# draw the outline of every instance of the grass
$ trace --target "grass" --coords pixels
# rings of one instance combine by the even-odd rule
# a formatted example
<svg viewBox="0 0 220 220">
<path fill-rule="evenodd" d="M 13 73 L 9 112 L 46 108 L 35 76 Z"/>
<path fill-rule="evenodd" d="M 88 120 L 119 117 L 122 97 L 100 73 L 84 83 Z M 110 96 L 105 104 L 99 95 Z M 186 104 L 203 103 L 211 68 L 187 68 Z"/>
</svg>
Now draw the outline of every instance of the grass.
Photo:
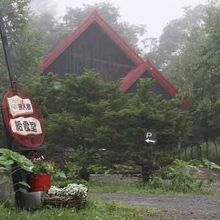
<svg viewBox="0 0 220 220">
<path fill-rule="evenodd" d="M 115 220 L 139 220 L 153 218 L 158 219 L 160 213 L 158 210 L 150 208 L 151 209 L 143 208 L 137 208 L 126 205 L 123 205 L 119 203 L 113 202 L 106 202 L 97 199 L 91 198 L 88 203 L 85 209 L 78 211 L 74 209 L 68 208 L 64 209 L 48 208 L 42 208 L 33 212 L 23 211 L 10 207 L 6 207 L 4 204 L 0 205 L 0 219 L 9 220 L 37 220 L 41 219 L 52 220 L 56 220 L 60 219 L 65 220 L 73 220 L 71 219 L 78 220 Z"/>
<path fill-rule="evenodd" d="M 212 192 L 213 191 L 201 192 L 202 191 L 186 193 L 171 191 L 166 190 L 168 189 L 162 188 L 153 188 L 147 185 L 137 184 L 139 183 L 127 184 L 104 184 L 98 183 L 100 184 L 90 184 L 90 192 L 97 193 L 122 193 L 126 194 L 143 195 L 155 194 L 156 195 L 202 195 L 213 195 L 220 196 L 220 193 Z"/>
<path fill-rule="evenodd" d="M 90 192 L 103 193 L 119 193 L 138 194 L 162 194 L 167 193 L 162 189 L 155 189 L 151 188 L 148 186 L 147 185 L 145 186 L 141 184 L 136 183 L 128 184 L 117 184 L 95 183 L 97 184 L 91 183 L 89 189 L 90 187 Z"/>
<path fill-rule="evenodd" d="M 0 219 L 9 220 L 37 220 L 41 219 L 52 220 L 111 220 L 132 220 L 155 219 L 162 219 L 164 213 L 159 210 L 152 208 L 140 208 L 117 202 L 107 202 L 97 198 L 96 194 L 93 194 L 93 196 L 89 198 L 88 204 L 85 209 L 82 209 L 78 211 L 72 208 L 60 208 L 60 209 L 48 207 L 42 207 L 35 211 L 30 212 L 26 211 L 18 210 L 6 204 L 0 203 Z M 152 194 L 184 195 L 183 193 L 167 192 L 163 189 L 153 189 L 148 186 L 144 186 L 140 184 L 90 184 L 90 192 L 101 193 L 123 193 L 143 195 Z"/>
</svg>

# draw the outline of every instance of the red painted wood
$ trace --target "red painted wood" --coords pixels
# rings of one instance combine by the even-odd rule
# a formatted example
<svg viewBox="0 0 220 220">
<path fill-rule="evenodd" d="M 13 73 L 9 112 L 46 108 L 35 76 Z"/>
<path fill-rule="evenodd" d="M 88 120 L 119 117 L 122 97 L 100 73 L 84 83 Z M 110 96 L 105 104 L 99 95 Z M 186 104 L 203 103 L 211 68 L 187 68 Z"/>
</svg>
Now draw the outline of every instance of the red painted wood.
<svg viewBox="0 0 220 220">
<path fill-rule="evenodd" d="M 146 61 L 140 65 L 135 69 L 130 71 L 123 80 L 122 85 L 122 90 L 125 92 L 147 71 L 148 70 L 150 70 L 151 74 L 170 95 L 174 97 L 178 95 L 178 92 L 176 88 L 160 73 L 149 61 Z"/>
</svg>

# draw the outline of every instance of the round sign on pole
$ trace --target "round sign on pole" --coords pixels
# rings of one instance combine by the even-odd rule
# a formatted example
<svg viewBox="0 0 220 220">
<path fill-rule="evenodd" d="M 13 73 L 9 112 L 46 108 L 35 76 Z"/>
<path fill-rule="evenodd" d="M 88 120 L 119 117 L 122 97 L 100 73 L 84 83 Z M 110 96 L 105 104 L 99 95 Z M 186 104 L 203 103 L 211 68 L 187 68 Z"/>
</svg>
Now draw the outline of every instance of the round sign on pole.
<svg viewBox="0 0 220 220">
<path fill-rule="evenodd" d="M 45 138 L 45 133 L 44 122 L 42 114 L 40 110 L 30 94 L 21 88 L 14 84 L 14 87 L 5 94 L 3 98 L 3 116 L 6 128 L 11 135 L 13 140 L 18 144 L 26 148 L 36 148 L 40 147 L 43 143 Z"/>
</svg>

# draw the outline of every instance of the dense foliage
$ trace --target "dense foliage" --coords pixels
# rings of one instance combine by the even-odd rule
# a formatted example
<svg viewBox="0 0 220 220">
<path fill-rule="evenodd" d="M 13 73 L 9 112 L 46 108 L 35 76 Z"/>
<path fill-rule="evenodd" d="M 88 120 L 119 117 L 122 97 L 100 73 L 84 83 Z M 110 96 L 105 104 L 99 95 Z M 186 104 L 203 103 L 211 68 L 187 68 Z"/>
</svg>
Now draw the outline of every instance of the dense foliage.
<svg viewBox="0 0 220 220">
<path fill-rule="evenodd" d="M 183 43 L 184 45 L 181 52 L 175 62 L 170 66 L 170 74 L 174 77 L 188 97 L 191 97 L 192 103 L 192 107 L 191 111 L 194 121 L 194 129 L 202 141 L 218 141 L 220 132 L 220 126 L 219 128 L 220 120 L 219 116 L 220 110 L 219 84 L 220 74 L 219 66 L 220 60 L 219 34 L 220 26 L 220 5 L 213 3 L 206 7 L 206 15 L 203 19 L 203 22 L 200 28 L 192 29 L 188 36 Z"/>
<path fill-rule="evenodd" d="M 206 155 L 209 156 L 210 142 L 214 143 L 215 147 L 216 155 L 215 161 L 219 161 L 219 142 L 220 134 L 219 119 L 220 111 L 219 98 L 220 73 L 219 69 L 220 57 L 219 36 L 220 24 L 220 6 L 218 1 L 211 1 L 205 5 L 200 5 L 194 8 L 186 8 L 183 17 L 171 21 L 165 28 L 158 42 L 153 42 L 151 51 L 148 55 L 152 58 L 157 66 L 164 70 L 167 75 L 177 86 L 181 91 L 183 95 L 191 101 L 191 106 L 190 113 L 192 117 L 192 136 L 194 137 L 189 139 L 185 145 L 206 143 Z"/>
<path fill-rule="evenodd" d="M 160 68 L 165 69 L 169 76 L 181 89 L 183 94 L 191 101 L 192 107 L 189 112 L 182 110 L 179 99 L 166 100 L 152 92 L 151 87 L 154 82 L 150 80 L 141 80 L 135 92 L 125 95 L 120 89 L 120 82 L 104 82 L 97 73 L 86 71 L 82 76 L 68 75 L 61 79 L 53 75 L 41 76 L 37 75 L 39 64 L 43 55 L 75 27 L 95 8 L 100 12 L 112 26 L 123 35 L 134 48 L 138 46 L 138 38 L 145 30 L 143 26 L 135 26 L 125 23 L 119 22 L 120 15 L 118 9 L 109 3 L 104 3 L 92 5 L 86 5 L 81 8 L 68 9 L 63 18 L 63 22 L 58 22 L 50 11 L 46 10 L 42 13 L 31 13 L 28 8 L 29 0 L 16 1 L 2 0 L 0 6 L 4 8 L 3 15 L 6 25 L 10 48 L 17 77 L 20 83 L 30 90 L 40 105 L 47 121 L 47 139 L 45 144 L 48 148 L 48 154 L 54 156 L 56 160 L 64 161 L 64 150 L 69 153 L 69 160 L 78 165 L 90 166 L 97 164 L 107 168 L 112 167 L 116 164 L 142 164 L 145 159 L 167 160 L 172 161 L 171 152 L 181 146 L 183 142 L 187 144 L 189 134 L 192 129 L 194 131 L 190 134 L 196 136 L 198 142 L 209 141 L 219 142 L 220 129 L 219 78 L 220 49 L 219 45 L 220 21 L 220 6 L 216 3 L 211 3 L 206 6 L 199 6 L 194 9 L 187 8 L 183 18 L 171 22 L 165 29 L 158 43 L 153 46 L 154 51 L 148 55 L 154 59 Z M 157 133 L 158 143 L 153 156 L 150 148 L 144 141 L 144 134 L 149 130 Z M 1 71 L 0 80 L 0 91 L 1 97 L 8 87 L 8 81 L 4 59 L 1 55 L 0 60 Z M 2 123 L 0 129 L 3 134 L 4 129 Z M 1 137 L 0 141 L 5 145 L 5 140 Z M 164 155 L 168 151 L 168 156 Z"/>
<path fill-rule="evenodd" d="M 182 141 L 189 130 L 189 117 L 187 111 L 181 109 L 180 101 L 176 100 L 165 100 L 151 91 L 151 87 L 154 82 L 146 79 L 140 82 L 136 92 L 128 94 L 125 94 L 121 91 L 119 82 L 104 82 L 97 73 L 87 71 L 82 76 L 68 75 L 58 82 L 54 84 L 55 76 L 50 75 L 41 77 L 32 87 L 32 91 L 39 100 L 47 116 L 47 140 L 46 144 L 51 154 L 55 155 L 56 151 L 68 151 L 70 155 L 74 155 L 75 161 L 86 166 L 96 163 L 100 163 L 108 167 L 120 163 L 126 163 L 130 160 L 136 163 L 141 163 L 144 158 L 150 157 L 149 153 L 150 149 L 144 141 L 146 131 L 155 131 L 158 135 L 158 150 L 167 151 L 171 151 Z M 60 152 L 58 156 L 61 161 L 62 159 Z"/>
</svg>

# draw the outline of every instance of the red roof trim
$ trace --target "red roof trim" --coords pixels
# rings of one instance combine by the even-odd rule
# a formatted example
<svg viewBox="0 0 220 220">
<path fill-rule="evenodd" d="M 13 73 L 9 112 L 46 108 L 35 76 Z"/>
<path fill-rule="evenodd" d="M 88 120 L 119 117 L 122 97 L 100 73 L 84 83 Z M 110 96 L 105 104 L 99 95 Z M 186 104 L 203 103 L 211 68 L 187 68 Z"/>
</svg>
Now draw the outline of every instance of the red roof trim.
<svg viewBox="0 0 220 220">
<path fill-rule="evenodd" d="M 79 36 L 94 23 L 97 23 L 107 34 L 124 52 L 136 65 L 140 65 L 143 61 L 143 59 L 135 52 L 130 47 L 123 39 L 123 38 L 118 35 L 109 25 L 109 24 L 105 22 L 103 18 L 95 11 L 74 31 L 60 44 L 45 58 L 42 65 L 41 66 L 42 71 L 44 71 L 62 54 Z"/>
<path fill-rule="evenodd" d="M 159 82 L 164 88 L 165 89 L 170 93 L 170 95 L 174 97 L 178 95 L 179 94 L 177 90 L 174 85 L 169 82 L 153 65 L 148 61 L 146 61 L 147 68 L 149 68 L 152 74 Z"/>
<path fill-rule="evenodd" d="M 147 69 L 146 67 L 146 63 L 145 62 L 143 63 L 134 69 L 133 69 L 126 75 L 122 81 L 122 89 L 125 93 L 140 77 L 142 76 Z"/>
<path fill-rule="evenodd" d="M 148 61 L 145 62 L 137 67 L 136 69 L 130 71 L 123 80 L 122 83 L 122 90 L 125 92 L 147 71 L 148 70 L 150 70 L 152 75 L 160 84 L 172 97 L 173 95 L 173 97 L 178 95 L 178 91 L 177 90 L 162 74 Z"/>
</svg>

